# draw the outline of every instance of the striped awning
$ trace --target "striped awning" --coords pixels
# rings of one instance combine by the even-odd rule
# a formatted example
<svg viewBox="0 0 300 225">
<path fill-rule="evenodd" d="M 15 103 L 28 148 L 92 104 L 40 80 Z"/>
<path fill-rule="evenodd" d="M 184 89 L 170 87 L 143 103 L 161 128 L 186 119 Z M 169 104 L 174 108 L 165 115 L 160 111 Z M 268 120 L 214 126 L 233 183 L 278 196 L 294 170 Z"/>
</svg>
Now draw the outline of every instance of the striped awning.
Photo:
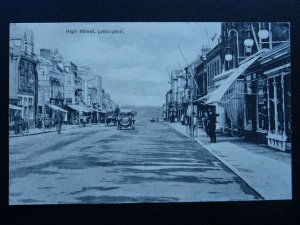
<svg viewBox="0 0 300 225">
<path fill-rule="evenodd" d="M 236 69 L 235 69 L 229 77 L 225 80 L 222 83 L 218 88 L 218 89 L 213 92 L 213 93 L 209 98 L 206 103 L 209 104 L 213 103 L 220 102 L 222 98 L 226 92 L 231 86 L 246 69 L 251 65 L 260 57 L 263 52 L 264 51 L 261 51 L 254 55 L 249 57 L 249 59 L 243 63 Z"/>
</svg>

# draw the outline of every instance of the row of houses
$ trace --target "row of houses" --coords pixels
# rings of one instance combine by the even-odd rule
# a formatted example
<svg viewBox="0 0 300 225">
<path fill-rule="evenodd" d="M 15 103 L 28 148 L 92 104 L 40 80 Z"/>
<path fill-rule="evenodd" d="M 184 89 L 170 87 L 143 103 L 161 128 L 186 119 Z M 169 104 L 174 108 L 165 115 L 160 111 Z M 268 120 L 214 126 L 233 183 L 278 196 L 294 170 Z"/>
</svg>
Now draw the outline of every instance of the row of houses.
<svg viewBox="0 0 300 225">
<path fill-rule="evenodd" d="M 55 110 L 60 109 L 63 113 L 65 122 L 71 124 L 77 123 L 79 115 L 89 114 L 93 122 L 99 122 L 104 120 L 105 113 L 114 109 L 115 105 L 110 96 L 102 87 L 102 79 L 100 75 L 93 72 L 90 68 L 83 66 L 79 66 L 72 62 L 64 60 L 57 49 L 40 49 L 39 55 L 35 53 L 34 36 L 33 32 L 29 30 L 24 30 L 12 23 L 10 32 L 9 65 L 9 123 L 13 121 L 14 114 L 19 110 L 22 118 L 27 118 L 30 128 L 36 127 L 39 118 L 47 116 L 53 118 Z"/>
<path fill-rule="evenodd" d="M 292 133 L 291 124 L 291 76 L 290 53 L 290 24 L 278 22 L 256 22 L 252 23 L 234 22 L 223 22 L 221 26 L 221 34 L 218 40 L 218 44 L 212 48 L 208 46 L 203 46 L 201 54 L 184 68 L 175 69 L 171 73 L 171 88 L 166 94 L 166 102 L 163 107 L 165 119 L 177 121 L 194 116 L 199 119 L 210 108 L 214 109 L 217 115 L 217 131 L 232 133 L 238 129 L 246 138 L 283 151 L 290 149 Z"/>
</svg>

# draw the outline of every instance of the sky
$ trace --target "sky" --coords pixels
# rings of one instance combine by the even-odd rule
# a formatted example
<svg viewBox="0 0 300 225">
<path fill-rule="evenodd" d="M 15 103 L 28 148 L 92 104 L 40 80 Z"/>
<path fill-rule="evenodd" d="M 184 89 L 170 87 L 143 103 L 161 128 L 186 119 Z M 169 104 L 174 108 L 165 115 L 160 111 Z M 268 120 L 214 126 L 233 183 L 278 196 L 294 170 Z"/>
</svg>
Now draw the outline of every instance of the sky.
<svg viewBox="0 0 300 225">
<path fill-rule="evenodd" d="M 185 60 L 181 54 L 178 45 L 180 47 L 188 63 L 194 60 L 201 53 L 201 49 L 203 45 L 215 46 L 221 31 L 221 23 L 169 23 L 134 23 L 130 22 L 126 23 L 20 23 L 16 26 L 26 29 L 32 30 L 34 34 L 35 48 L 35 53 L 38 54 L 41 48 L 57 48 L 65 61 L 70 61 L 79 66 L 85 66 L 90 67 L 93 72 L 99 74 L 102 78 L 104 91 L 110 94 L 115 103 L 119 105 L 152 106 L 161 106 L 165 101 L 165 94 L 170 88 L 168 71 L 177 70 L 186 66 Z M 97 33 L 104 30 L 116 30 L 121 33 Z M 80 33 L 80 30 L 92 30 L 96 33 Z M 213 42 L 211 38 L 217 35 Z"/>
</svg>

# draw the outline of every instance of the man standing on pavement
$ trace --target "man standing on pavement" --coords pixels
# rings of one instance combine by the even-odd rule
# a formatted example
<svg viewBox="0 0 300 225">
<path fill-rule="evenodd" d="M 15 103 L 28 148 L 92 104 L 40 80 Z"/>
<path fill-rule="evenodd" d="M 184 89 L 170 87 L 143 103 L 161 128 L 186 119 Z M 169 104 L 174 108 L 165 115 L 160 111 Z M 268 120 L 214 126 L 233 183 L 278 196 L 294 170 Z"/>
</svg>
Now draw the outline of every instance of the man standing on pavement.
<svg viewBox="0 0 300 225">
<path fill-rule="evenodd" d="M 209 109 L 208 108 L 208 112 L 207 124 L 210 138 L 211 142 L 210 140 L 211 143 L 216 143 L 216 116 L 213 110 Z"/>
</svg>

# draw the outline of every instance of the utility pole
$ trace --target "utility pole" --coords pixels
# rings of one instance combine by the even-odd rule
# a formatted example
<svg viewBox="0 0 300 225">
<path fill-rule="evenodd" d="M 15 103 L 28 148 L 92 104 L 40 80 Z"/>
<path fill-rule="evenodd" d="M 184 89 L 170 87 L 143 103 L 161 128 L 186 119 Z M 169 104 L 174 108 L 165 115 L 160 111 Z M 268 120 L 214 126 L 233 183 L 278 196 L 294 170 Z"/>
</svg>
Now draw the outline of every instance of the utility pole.
<svg viewBox="0 0 300 225">
<path fill-rule="evenodd" d="M 191 87 L 190 92 L 191 92 L 190 96 L 191 112 L 191 120 L 190 124 L 191 128 L 191 140 L 194 141 L 194 123 L 193 125 L 194 121 L 194 111 L 193 100 L 194 84 L 193 86 L 194 81 L 195 80 L 191 79 Z M 190 75 L 193 76 L 193 74 Z"/>
<path fill-rule="evenodd" d="M 179 45 L 178 44 L 179 51 L 180 49 L 181 54 L 185 61 L 187 65 L 187 68 L 190 74 L 191 78 L 190 96 L 191 115 L 190 118 L 190 135 L 191 141 L 195 141 L 194 136 L 194 114 L 193 97 L 194 81 L 194 79 L 193 72 L 191 71 L 189 66 L 187 62 Z"/>
<path fill-rule="evenodd" d="M 167 70 L 170 80 L 171 87 L 170 98 L 170 102 L 172 102 L 173 96 L 172 98 L 173 94 L 173 83 L 172 76 L 168 69 L 168 68 L 165 69 Z M 168 116 L 167 121 L 170 122 L 170 116 L 171 110 L 169 104 L 168 106 L 168 110 L 167 114 Z"/>
</svg>

